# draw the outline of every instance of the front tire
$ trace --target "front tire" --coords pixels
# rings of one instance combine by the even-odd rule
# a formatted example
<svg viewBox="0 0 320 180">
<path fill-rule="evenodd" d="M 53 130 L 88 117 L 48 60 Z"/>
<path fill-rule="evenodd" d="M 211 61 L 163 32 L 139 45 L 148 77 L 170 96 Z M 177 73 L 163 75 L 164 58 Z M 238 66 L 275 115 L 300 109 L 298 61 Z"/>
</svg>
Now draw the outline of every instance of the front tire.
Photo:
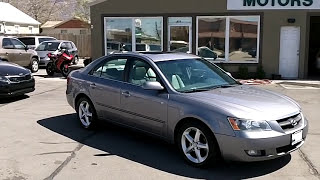
<svg viewBox="0 0 320 180">
<path fill-rule="evenodd" d="M 79 99 L 76 105 L 76 109 L 77 115 L 82 127 L 86 129 L 94 129 L 96 125 L 97 121 L 97 117 L 95 109 L 93 105 L 89 99 L 85 97 L 83 97 Z"/>
<path fill-rule="evenodd" d="M 30 68 L 31 72 L 34 73 L 38 72 L 39 68 L 39 63 L 38 59 L 34 58 L 33 57 L 31 61 Z"/>
<path fill-rule="evenodd" d="M 178 146 L 180 152 L 186 161 L 188 163 L 193 166 L 198 167 L 205 167 L 210 164 L 215 165 L 220 159 L 220 154 L 219 147 L 215 138 L 214 135 L 209 128 L 202 124 L 196 121 L 191 121 L 184 124 L 179 128 L 178 133 L 176 138 L 176 142 Z"/>
<path fill-rule="evenodd" d="M 67 77 L 69 74 L 71 70 L 69 66 L 70 65 L 64 64 L 62 64 L 61 68 L 61 72 L 64 77 Z"/>
</svg>

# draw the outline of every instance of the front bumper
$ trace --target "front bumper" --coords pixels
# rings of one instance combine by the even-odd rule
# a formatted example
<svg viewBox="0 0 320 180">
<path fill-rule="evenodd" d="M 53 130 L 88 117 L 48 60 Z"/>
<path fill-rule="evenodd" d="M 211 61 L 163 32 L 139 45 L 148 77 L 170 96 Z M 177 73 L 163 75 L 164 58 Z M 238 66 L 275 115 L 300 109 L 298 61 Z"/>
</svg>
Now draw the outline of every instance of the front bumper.
<svg viewBox="0 0 320 180">
<path fill-rule="evenodd" d="M 254 138 L 250 137 L 229 136 L 216 134 L 216 138 L 218 142 L 220 149 L 222 155 L 225 160 L 234 161 L 242 161 L 246 162 L 261 161 L 273 159 L 289 154 L 294 151 L 300 148 L 304 143 L 306 139 L 308 132 L 308 122 L 306 118 L 304 118 L 304 123 L 303 127 L 298 129 L 293 132 L 288 133 L 270 132 L 271 136 L 266 138 L 264 133 L 261 137 L 255 136 Z M 302 131 L 302 137 L 304 139 L 300 142 L 294 145 L 293 146 L 291 142 L 292 134 L 299 131 Z M 247 154 L 247 150 L 258 150 L 263 152 L 262 155 L 256 156 L 251 156 Z"/>
<path fill-rule="evenodd" d="M 32 92 L 35 90 L 35 81 L 34 79 L 30 79 L 32 80 L 17 83 L 13 83 L 5 84 L 0 85 L 0 97 L 8 97 L 17 96 Z"/>
</svg>

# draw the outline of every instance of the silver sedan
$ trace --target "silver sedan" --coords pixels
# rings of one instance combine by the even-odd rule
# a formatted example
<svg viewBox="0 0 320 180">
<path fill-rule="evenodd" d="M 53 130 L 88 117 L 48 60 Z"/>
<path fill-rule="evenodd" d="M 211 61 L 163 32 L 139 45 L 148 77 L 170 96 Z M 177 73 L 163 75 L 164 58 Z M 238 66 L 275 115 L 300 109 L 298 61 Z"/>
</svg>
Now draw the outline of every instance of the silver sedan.
<svg viewBox="0 0 320 180">
<path fill-rule="evenodd" d="M 193 55 L 174 53 L 145 54 L 139 53 L 125 53 L 107 56 L 96 60 L 83 69 L 72 72 L 69 76 L 66 94 L 69 104 L 76 110 L 79 121 L 84 128 L 94 128 L 99 120 L 104 120 L 145 132 L 177 145 L 182 155 L 188 163 L 198 167 L 218 162 L 221 157 L 227 160 L 244 161 L 259 161 L 271 159 L 289 154 L 302 146 L 306 138 L 308 130 L 308 121 L 303 115 L 299 106 L 295 101 L 283 95 L 253 87 L 240 84 L 227 73 L 212 63 Z"/>
</svg>

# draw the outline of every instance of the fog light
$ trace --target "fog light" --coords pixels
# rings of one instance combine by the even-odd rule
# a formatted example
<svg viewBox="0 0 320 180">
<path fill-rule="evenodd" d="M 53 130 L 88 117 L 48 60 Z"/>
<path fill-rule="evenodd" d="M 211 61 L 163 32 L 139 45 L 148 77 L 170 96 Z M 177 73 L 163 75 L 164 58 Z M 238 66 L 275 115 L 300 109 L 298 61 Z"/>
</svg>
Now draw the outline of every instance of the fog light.
<svg viewBox="0 0 320 180">
<path fill-rule="evenodd" d="M 261 156 L 262 154 L 260 150 L 247 150 L 246 153 L 250 156 Z"/>
</svg>

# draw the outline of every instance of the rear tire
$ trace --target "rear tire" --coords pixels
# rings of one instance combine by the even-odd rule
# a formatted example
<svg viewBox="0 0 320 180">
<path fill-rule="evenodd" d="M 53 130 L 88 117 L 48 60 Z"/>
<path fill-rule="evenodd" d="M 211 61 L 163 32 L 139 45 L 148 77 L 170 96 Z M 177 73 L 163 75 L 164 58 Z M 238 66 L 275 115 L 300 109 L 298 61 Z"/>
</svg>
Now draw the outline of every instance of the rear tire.
<svg viewBox="0 0 320 180">
<path fill-rule="evenodd" d="M 54 64 L 51 62 L 49 62 L 46 67 L 46 71 L 49 76 L 53 76 L 55 71 Z"/>
<path fill-rule="evenodd" d="M 39 62 L 37 58 L 32 58 L 31 62 L 30 67 L 31 72 L 34 73 L 38 72 L 39 68 Z"/>
<path fill-rule="evenodd" d="M 88 98 L 84 97 L 83 97 L 79 99 L 76 104 L 76 110 L 78 118 L 79 121 L 82 127 L 86 129 L 94 129 L 96 126 L 98 120 L 97 116 L 96 111 L 92 103 Z"/>
<path fill-rule="evenodd" d="M 187 163 L 195 167 L 206 167 L 209 165 L 215 165 L 221 160 L 220 156 L 220 152 L 218 144 L 211 130 L 206 126 L 196 121 L 189 121 L 181 126 L 178 131 L 176 138 L 176 143 L 181 154 Z"/>
</svg>

